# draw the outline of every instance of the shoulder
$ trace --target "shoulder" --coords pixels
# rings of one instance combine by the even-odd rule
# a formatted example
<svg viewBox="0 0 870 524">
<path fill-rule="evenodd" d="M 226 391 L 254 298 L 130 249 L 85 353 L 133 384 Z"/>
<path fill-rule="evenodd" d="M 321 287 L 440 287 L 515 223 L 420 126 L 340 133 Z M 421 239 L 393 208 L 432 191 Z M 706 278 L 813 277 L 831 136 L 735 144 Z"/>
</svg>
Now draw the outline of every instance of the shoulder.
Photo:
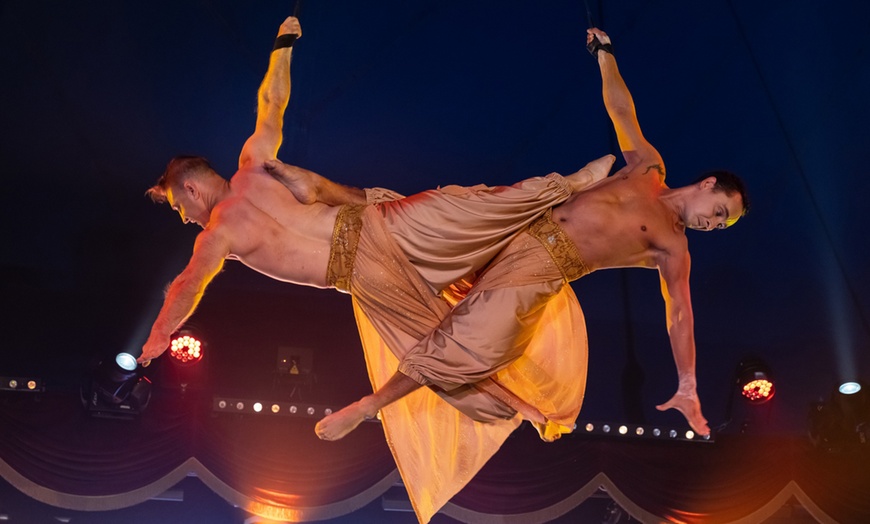
<svg viewBox="0 0 870 524">
<path fill-rule="evenodd" d="M 672 231 L 662 231 L 657 240 L 656 264 L 662 271 L 676 275 L 683 274 L 687 275 L 691 264 L 691 259 L 689 251 L 687 238 L 684 232 Z"/>
<path fill-rule="evenodd" d="M 660 177 L 660 181 L 664 180 L 666 173 L 665 165 L 662 158 L 655 149 L 651 146 L 647 149 L 636 151 L 630 151 L 625 153 L 626 165 L 623 169 L 627 170 L 632 174 L 655 174 Z"/>
</svg>

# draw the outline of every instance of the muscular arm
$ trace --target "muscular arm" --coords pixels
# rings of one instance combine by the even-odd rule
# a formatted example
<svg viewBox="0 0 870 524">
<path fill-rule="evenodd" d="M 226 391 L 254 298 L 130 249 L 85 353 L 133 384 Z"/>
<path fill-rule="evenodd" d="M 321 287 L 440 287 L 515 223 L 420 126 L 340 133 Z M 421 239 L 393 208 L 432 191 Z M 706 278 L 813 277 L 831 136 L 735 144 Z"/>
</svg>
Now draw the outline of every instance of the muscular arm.
<svg viewBox="0 0 870 524">
<path fill-rule="evenodd" d="M 644 137 L 639 124 L 633 99 L 619 71 L 614 55 L 605 51 L 598 51 L 597 57 L 602 79 L 602 93 L 605 107 L 613 123 L 621 150 L 628 164 L 651 157 L 658 159 L 658 153 Z M 601 30 L 593 28 L 588 30 L 588 41 L 594 35 L 603 43 L 610 43 L 610 38 Z"/>
<path fill-rule="evenodd" d="M 656 407 L 660 410 L 675 408 L 684 415 L 692 428 L 700 435 L 710 434 L 707 423 L 702 414 L 699 400 L 696 391 L 694 322 L 689 285 L 690 257 L 687 251 L 675 257 L 665 257 L 659 264 L 661 291 L 666 305 L 666 321 L 674 359 L 679 379 L 678 392 L 667 402 Z"/>
<path fill-rule="evenodd" d="M 144 362 L 157 357 L 168 347 L 170 335 L 177 330 L 193 312 L 201 299 L 206 287 L 222 268 L 225 258 L 229 253 L 229 242 L 221 233 L 206 229 L 197 238 L 191 260 L 179 276 L 174 279 L 167 291 L 164 303 L 152 327 L 150 335 L 143 348 L 138 362 Z"/>
<path fill-rule="evenodd" d="M 291 88 L 290 73 L 290 65 L 292 54 L 292 47 L 285 47 L 274 50 L 271 54 L 268 69 L 258 92 L 257 120 L 254 134 L 246 141 L 239 158 L 239 168 L 251 163 L 260 164 L 267 159 L 275 158 L 282 141 L 282 133 L 284 113 L 289 102 Z M 279 28 L 279 35 L 294 34 L 301 36 L 301 28 L 297 19 L 289 16 Z"/>
</svg>

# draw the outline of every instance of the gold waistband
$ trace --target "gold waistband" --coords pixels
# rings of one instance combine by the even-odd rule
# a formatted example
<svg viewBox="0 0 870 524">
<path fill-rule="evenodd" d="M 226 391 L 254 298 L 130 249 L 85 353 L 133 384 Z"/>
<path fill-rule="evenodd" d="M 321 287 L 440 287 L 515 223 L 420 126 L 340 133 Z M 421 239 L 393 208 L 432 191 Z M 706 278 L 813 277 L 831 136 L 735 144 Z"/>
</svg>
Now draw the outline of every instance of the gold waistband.
<svg viewBox="0 0 870 524">
<path fill-rule="evenodd" d="M 578 279 L 589 272 L 576 246 L 559 225 L 552 220 L 552 210 L 548 209 L 544 214 L 533 222 L 529 228 L 529 234 L 538 239 L 549 253 L 560 270 L 566 281 L 572 281 Z"/>
<path fill-rule="evenodd" d="M 334 226 L 329 260 L 327 270 L 327 284 L 341 291 L 351 292 L 351 277 L 362 225 L 362 214 L 366 207 L 365 205 L 344 205 L 339 209 Z"/>
</svg>

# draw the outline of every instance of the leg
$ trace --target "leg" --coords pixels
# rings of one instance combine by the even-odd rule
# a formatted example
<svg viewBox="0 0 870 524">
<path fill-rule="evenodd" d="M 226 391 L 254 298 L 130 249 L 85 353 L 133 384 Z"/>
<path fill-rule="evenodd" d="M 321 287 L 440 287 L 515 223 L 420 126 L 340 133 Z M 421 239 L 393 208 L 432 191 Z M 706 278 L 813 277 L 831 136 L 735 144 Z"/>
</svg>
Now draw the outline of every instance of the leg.
<svg viewBox="0 0 870 524">
<path fill-rule="evenodd" d="M 315 431 L 319 438 L 331 441 L 340 439 L 352 431 L 365 420 L 373 418 L 380 409 L 413 392 L 423 386 L 405 375 L 397 371 L 384 386 L 376 392 L 363 398 L 356 402 L 322 419 L 315 427 Z"/>
<path fill-rule="evenodd" d="M 609 154 L 590 162 L 585 166 L 576 172 L 565 177 L 571 185 L 573 192 L 578 192 L 607 177 L 615 160 L 615 155 Z"/>
</svg>

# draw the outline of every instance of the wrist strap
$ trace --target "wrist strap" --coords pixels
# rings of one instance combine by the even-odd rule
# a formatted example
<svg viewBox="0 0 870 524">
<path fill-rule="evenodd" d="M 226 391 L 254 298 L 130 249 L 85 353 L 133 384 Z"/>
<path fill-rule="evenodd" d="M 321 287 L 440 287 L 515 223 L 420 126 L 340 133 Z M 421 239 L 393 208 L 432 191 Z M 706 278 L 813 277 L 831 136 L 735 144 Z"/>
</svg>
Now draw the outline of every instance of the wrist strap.
<svg viewBox="0 0 870 524">
<path fill-rule="evenodd" d="M 277 37 L 273 47 L 273 51 L 283 48 L 291 48 L 296 40 L 298 36 L 295 34 L 285 34 Z"/>
<path fill-rule="evenodd" d="M 614 54 L 613 51 L 612 44 L 603 44 L 599 41 L 597 37 L 593 36 L 592 41 L 585 46 L 591 55 L 597 58 L 599 50 L 602 50 L 612 55 Z"/>
</svg>

